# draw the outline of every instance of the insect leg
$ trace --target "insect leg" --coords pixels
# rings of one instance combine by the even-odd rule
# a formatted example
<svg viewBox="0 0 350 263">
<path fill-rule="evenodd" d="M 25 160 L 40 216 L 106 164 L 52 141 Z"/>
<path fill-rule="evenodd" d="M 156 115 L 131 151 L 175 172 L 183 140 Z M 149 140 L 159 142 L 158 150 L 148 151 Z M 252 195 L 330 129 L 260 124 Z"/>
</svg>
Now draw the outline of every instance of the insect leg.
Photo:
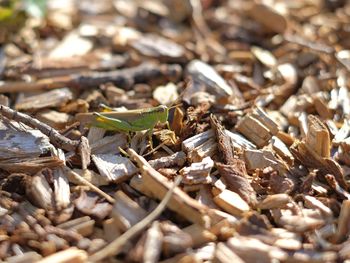
<svg viewBox="0 0 350 263">
<path fill-rule="evenodd" d="M 171 131 L 170 125 L 168 120 L 167 122 L 166 120 L 166 124 L 169 131 Z"/>
<path fill-rule="evenodd" d="M 153 128 L 155 127 L 153 127 L 147 131 L 147 134 L 151 150 L 153 150 L 153 140 L 152 142 Z"/>
</svg>

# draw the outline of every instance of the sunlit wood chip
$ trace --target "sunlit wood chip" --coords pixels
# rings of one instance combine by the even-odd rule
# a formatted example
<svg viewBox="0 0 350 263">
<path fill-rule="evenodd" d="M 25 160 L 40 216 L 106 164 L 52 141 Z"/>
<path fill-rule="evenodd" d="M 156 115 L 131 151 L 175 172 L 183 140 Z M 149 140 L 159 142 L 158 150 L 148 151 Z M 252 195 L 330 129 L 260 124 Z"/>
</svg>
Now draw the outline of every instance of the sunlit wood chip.
<svg viewBox="0 0 350 263">
<path fill-rule="evenodd" d="M 118 191 L 115 196 L 116 201 L 113 208 L 112 212 L 112 216 L 116 225 L 121 231 L 125 231 L 135 224 L 143 219 L 147 214 L 145 210 L 141 208 L 138 204 L 127 196 L 124 192 L 120 191 Z"/>
<path fill-rule="evenodd" d="M 288 254 L 282 250 L 276 247 L 268 245 L 254 238 L 239 236 L 230 238 L 227 242 L 227 246 L 235 253 L 246 262 L 271 262 L 274 260 L 287 260 Z"/>
<path fill-rule="evenodd" d="M 231 214 L 236 216 L 240 216 L 244 213 L 250 210 L 250 208 L 248 204 L 236 193 L 226 189 L 220 193 L 216 196 L 213 199 L 216 204 L 227 212 Z"/>
<path fill-rule="evenodd" d="M 258 204 L 258 207 L 261 209 L 265 209 L 282 208 L 292 201 L 289 195 L 285 194 L 275 194 L 273 195 L 268 195 L 263 201 Z"/>
<path fill-rule="evenodd" d="M 213 160 L 209 157 L 205 157 L 201 162 L 196 163 L 192 163 L 190 167 L 186 167 L 182 169 L 181 169 L 179 173 L 183 175 L 183 182 L 187 184 L 198 184 L 202 183 L 207 184 L 212 182 L 211 178 L 209 177 L 211 169 L 213 168 L 214 164 Z"/>
<path fill-rule="evenodd" d="M 43 260 L 38 261 L 38 263 L 50 263 L 54 262 L 61 263 L 73 263 L 71 262 L 78 263 L 83 263 L 87 261 L 88 259 L 88 255 L 86 251 L 78 249 L 74 247 L 72 247 L 49 256 L 42 259 Z"/>
<path fill-rule="evenodd" d="M 308 115 L 308 132 L 306 138 L 306 143 L 318 154 L 322 157 L 330 158 L 330 136 L 327 127 L 316 117 L 312 115 Z"/>
<path fill-rule="evenodd" d="M 137 169 L 131 161 L 127 158 L 123 157 L 119 155 L 109 154 L 96 154 L 91 156 L 93 160 L 101 175 L 107 178 L 111 182 L 120 182 L 128 179 L 137 172 Z"/>
</svg>

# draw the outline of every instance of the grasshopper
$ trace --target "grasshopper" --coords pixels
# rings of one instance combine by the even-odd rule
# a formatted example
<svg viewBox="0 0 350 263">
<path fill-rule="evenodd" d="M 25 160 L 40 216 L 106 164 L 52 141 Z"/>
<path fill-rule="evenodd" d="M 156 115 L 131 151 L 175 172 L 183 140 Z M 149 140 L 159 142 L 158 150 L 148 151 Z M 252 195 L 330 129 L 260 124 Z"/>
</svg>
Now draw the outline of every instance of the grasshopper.
<svg viewBox="0 0 350 263">
<path fill-rule="evenodd" d="M 97 127 L 109 130 L 124 132 L 132 132 L 141 131 L 145 130 L 152 131 L 157 123 L 168 123 L 168 118 L 169 108 L 163 104 L 159 106 L 150 108 L 134 110 L 130 110 L 125 112 L 113 112 L 99 113 L 95 112 L 94 114 L 96 117 L 91 123 L 91 125 Z"/>
<path fill-rule="evenodd" d="M 169 109 L 166 105 L 160 105 L 160 106 L 149 108 L 144 109 L 130 110 L 123 112 L 113 112 L 115 111 L 96 113 L 98 112 L 90 113 L 83 113 L 77 115 L 77 119 L 82 123 L 88 123 L 92 126 L 98 127 L 103 129 L 122 132 L 126 132 L 126 133 L 139 131 L 148 130 L 150 137 L 153 129 L 157 123 L 167 123 L 169 129 L 168 117 Z M 112 110 L 107 107 L 103 107 L 109 110 Z"/>
</svg>

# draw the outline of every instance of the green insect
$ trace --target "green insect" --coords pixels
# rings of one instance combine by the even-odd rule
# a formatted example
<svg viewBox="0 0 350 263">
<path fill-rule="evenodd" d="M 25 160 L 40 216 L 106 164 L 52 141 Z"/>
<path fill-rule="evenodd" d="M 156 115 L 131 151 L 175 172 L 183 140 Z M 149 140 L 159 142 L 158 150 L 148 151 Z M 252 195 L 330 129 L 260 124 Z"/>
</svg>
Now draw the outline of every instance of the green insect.
<svg viewBox="0 0 350 263">
<path fill-rule="evenodd" d="M 131 110 L 124 112 L 119 112 L 93 113 L 97 117 L 92 121 L 91 125 L 97 127 L 109 130 L 124 132 L 133 132 L 147 130 L 152 131 L 156 124 L 161 123 L 168 123 L 168 115 L 169 111 L 168 107 L 164 105 L 159 106 L 150 108 L 135 110 Z"/>
<path fill-rule="evenodd" d="M 129 110 L 124 112 L 117 112 L 113 111 L 96 113 L 95 111 L 93 114 L 89 113 L 78 114 L 77 119 L 82 123 L 88 123 L 92 126 L 98 127 L 103 129 L 122 132 L 127 132 L 125 133 L 147 130 L 152 131 L 155 126 L 159 123 L 165 123 L 169 126 L 168 121 L 169 108 L 163 104 L 159 106 L 145 109 Z M 111 110 L 109 107 L 103 107 L 106 109 Z"/>
</svg>

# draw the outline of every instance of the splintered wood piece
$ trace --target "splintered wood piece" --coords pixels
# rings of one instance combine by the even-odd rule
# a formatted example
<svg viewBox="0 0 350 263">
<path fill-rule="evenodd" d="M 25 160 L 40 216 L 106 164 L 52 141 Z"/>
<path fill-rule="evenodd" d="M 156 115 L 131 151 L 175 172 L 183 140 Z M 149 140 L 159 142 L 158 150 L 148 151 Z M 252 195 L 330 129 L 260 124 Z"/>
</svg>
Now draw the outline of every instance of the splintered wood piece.
<svg viewBox="0 0 350 263">
<path fill-rule="evenodd" d="M 24 98 L 18 100 L 15 106 L 16 110 L 32 110 L 45 108 L 50 107 L 59 107 L 63 105 L 73 98 L 73 95 L 71 91 L 67 88 L 61 88 L 63 89 L 58 89 L 42 93 Z"/>
<path fill-rule="evenodd" d="M 56 129 L 61 130 L 71 123 L 72 119 L 72 118 L 69 114 L 56 111 L 52 110 L 44 110 L 35 115 L 37 119 L 47 124 Z"/>
<path fill-rule="evenodd" d="M 214 164 L 213 160 L 209 157 L 205 157 L 201 162 L 196 163 L 192 163 L 190 167 L 185 167 L 178 172 L 184 177 L 182 181 L 186 184 L 198 184 L 202 183 L 206 184 L 211 183 L 210 172 L 214 165 Z"/>
<path fill-rule="evenodd" d="M 252 116 L 247 115 L 241 119 L 237 124 L 236 127 L 235 127 L 237 131 L 241 133 L 259 147 L 259 148 L 265 146 L 272 137 L 272 136 L 269 129 L 262 123 L 258 120 L 256 119 Z"/>
<path fill-rule="evenodd" d="M 123 157 L 119 155 L 109 154 L 96 154 L 92 155 L 92 159 L 99 171 L 101 175 L 107 178 L 111 182 L 115 182 L 119 183 L 128 179 L 137 172 L 137 169 L 128 158 Z"/>
<path fill-rule="evenodd" d="M 163 234 L 160 228 L 160 223 L 156 220 L 147 231 L 145 240 L 143 258 L 143 262 L 147 262 L 149 263 L 154 262 L 158 262 L 162 250 L 163 238 Z"/>
<path fill-rule="evenodd" d="M 71 195 L 69 183 L 64 170 L 62 167 L 60 167 L 53 170 L 53 183 L 54 187 L 52 188 L 54 189 L 55 205 L 57 210 L 61 210 L 67 207 L 70 203 L 70 193 Z M 60 149 L 55 150 L 57 151 L 53 151 L 54 155 L 55 155 L 61 160 L 65 163 L 65 157 L 64 152 Z"/>
<path fill-rule="evenodd" d="M 87 170 L 89 169 L 84 170 L 80 169 L 73 169 L 72 171 L 77 174 L 84 179 L 92 184 L 97 187 L 107 185 L 110 183 L 108 179 L 105 177 L 97 173 L 92 170 Z M 77 185 L 81 184 L 81 180 L 77 179 L 76 176 L 72 175 L 72 173 L 67 172 L 67 174 L 66 175 L 70 183 L 76 184 Z"/>
<path fill-rule="evenodd" d="M 226 185 L 228 189 L 239 194 L 241 198 L 251 205 L 255 205 L 257 201 L 256 198 L 256 193 L 248 180 L 248 176 L 246 171 L 244 162 L 240 160 L 236 159 L 231 165 L 225 165 L 220 163 L 216 163 L 216 165 L 220 175 L 225 179 Z"/>
<path fill-rule="evenodd" d="M 177 86 L 173 83 L 168 83 L 167 85 L 163 86 L 158 86 L 153 92 L 153 98 L 159 102 L 159 104 L 166 105 L 170 105 L 175 101 L 178 99 L 179 95 L 177 91 Z"/>
<path fill-rule="evenodd" d="M 16 255 L 11 257 L 7 257 L 6 260 L 9 263 L 18 263 L 35 262 L 39 262 L 42 257 L 41 255 L 36 252 L 32 251 L 28 251 L 30 252 L 26 252 L 20 255 Z"/>
<path fill-rule="evenodd" d="M 214 255 L 216 248 L 215 243 L 211 242 L 195 250 L 195 251 L 197 258 L 198 258 L 204 262 L 207 261 L 211 261 Z"/>
<path fill-rule="evenodd" d="M 212 260 L 213 263 L 229 263 L 234 262 L 239 263 L 243 263 L 245 262 L 226 245 L 224 245 L 226 244 L 221 242 L 216 245 L 216 248 L 213 259 Z"/>
<path fill-rule="evenodd" d="M 257 107 L 252 111 L 251 116 L 260 121 L 264 126 L 268 128 L 269 132 L 273 135 L 276 135 L 279 131 L 279 127 L 277 123 L 272 119 L 270 117 L 262 108 L 258 107 Z"/>
<path fill-rule="evenodd" d="M 138 39 L 141 37 L 141 32 L 133 28 L 129 27 L 120 27 L 122 28 L 117 28 L 117 29 L 113 38 L 113 48 L 118 51 L 126 51 L 130 42 Z"/>
<path fill-rule="evenodd" d="M 219 209 L 218 208 L 218 206 L 214 203 L 213 199 L 213 195 L 211 192 L 211 186 L 207 185 L 201 185 L 198 192 L 196 196 L 196 200 L 202 204 L 203 204 L 211 208 Z"/>
<path fill-rule="evenodd" d="M 82 184 L 87 186 L 93 191 L 104 197 L 108 202 L 113 203 L 114 203 L 115 200 L 110 196 L 104 192 L 95 185 L 93 184 L 94 182 L 92 179 L 91 182 L 87 179 L 84 177 L 87 177 L 87 175 L 83 176 L 67 167 L 64 167 L 66 174 L 70 181 L 79 185 Z M 85 173 L 89 174 L 88 170 L 83 170 L 83 173 Z M 109 183 L 108 181 L 107 184 Z"/>
<path fill-rule="evenodd" d="M 338 130 L 333 139 L 333 143 L 337 145 L 347 138 L 350 134 L 350 124 L 349 120 L 344 120 L 344 122 L 341 128 Z"/>
<path fill-rule="evenodd" d="M 47 211 L 53 209 L 54 205 L 54 199 L 53 192 L 43 173 L 39 172 L 34 176 L 30 178 L 32 179 L 28 181 L 26 188 L 26 193 L 31 199 L 33 203 Z"/>
<path fill-rule="evenodd" d="M 149 161 L 149 163 L 153 168 L 157 170 L 162 168 L 175 167 L 173 166 L 182 167 L 186 161 L 186 154 L 182 151 L 180 151 L 168 156 L 167 156 L 152 160 Z"/>
<path fill-rule="evenodd" d="M 327 217 L 332 217 L 333 215 L 333 214 L 332 210 L 320 201 L 314 197 L 309 195 L 305 195 L 304 197 L 305 203 L 305 207 L 308 208 L 315 208 L 320 210 L 322 214 L 326 216 Z"/>
<path fill-rule="evenodd" d="M 88 140 L 91 146 L 94 143 L 98 143 L 104 136 L 106 132 L 106 130 L 104 129 L 92 126 L 93 127 L 90 127 L 87 137 Z"/>
<path fill-rule="evenodd" d="M 236 193 L 226 189 L 220 193 L 213 198 L 213 199 L 216 204 L 227 212 L 235 216 L 242 216 L 244 213 L 249 211 L 250 209 L 249 205 Z"/>
<path fill-rule="evenodd" d="M 326 224 L 319 211 L 314 209 L 304 209 L 298 214 L 293 213 L 290 209 L 271 209 L 271 213 L 276 223 L 284 228 L 294 232 L 302 233 L 306 231 L 311 231 L 320 228 Z"/>
<path fill-rule="evenodd" d="M 301 161 L 301 163 L 307 167 L 319 169 L 320 173 L 324 175 L 329 174 L 333 174 L 335 178 L 340 186 L 347 190 L 347 184 L 345 181 L 343 173 L 341 169 L 340 165 L 330 158 L 323 158 L 318 154 L 304 142 L 296 141 L 290 148 L 293 155 Z"/>
<path fill-rule="evenodd" d="M 190 235 L 192 239 L 193 245 L 194 248 L 198 247 L 207 243 L 216 241 L 217 237 L 213 233 L 206 229 L 204 227 L 197 224 L 193 224 L 183 229 L 182 230 Z"/>
<path fill-rule="evenodd" d="M 22 123 L 30 127 L 38 130 L 42 133 L 49 137 L 51 143 L 59 148 L 69 151 L 80 151 L 81 155 L 83 149 L 88 148 L 88 144 L 84 143 L 83 140 L 84 137 L 82 136 L 81 140 L 72 140 L 61 135 L 59 132 L 48 125 L 43 123 L 36 119 L 26 114 L 12 110 L 11 108 L 1 105 L 0 106 L 0 112 L 2 116 L 14 121 Z"/>
<path fill-rule="evenodd" d="M 305 142 L 318 154 L 322 157 L 329 158 L 330 156 L 330 136 L 327 127 L 316 117 L 312 115 L 308 115 L 308 131 Z"/>
<path fill-rule="evenodd" d="M 88 53 L 92 48 L 93 44 L 91 40 L 80 36 L 80 34 L 76 31 L 71 31 L 70 33 L 66 35 L 63 39 L 49 54 L 49 58 L 55 59 L 62 58 L 69 58 L 71 57 L 84 55 Z"/>
<path fill-rule="evenodd" d="M 83 263 L 87 261 L 88 259 L 88 255 L 86 251 L 78 249 L 74 247 L 67 249 L 63 251 L 58 252 L 54 254 L 44 258 L 41 260 L 37 262 L 40 263 L 50 263 L 54 262 L 61 263 Z"/>
<path fill-rule="evenodd" d="M 287 27 L 287 22 L 285 18 L 285 17 L 278 13 L 268 6 L 263 4 L 252 3 L 248 9 L 247 11 L 249 16 L 250 16 L 255 20 L 260 23 L 265 27 L 275 33 L 279 33 L 283 34 L 286 31 Z"/>
<path fill-rule="evenodd" d="M 85 237 L 88 236 L 90 236 L 93 232 L 94 230 L 95 220 L 92 220 L 89 216 L 86 216 L 78 218 L 68 221 L 67 221 L 61 224 L 57 225 L 57 227 L 67 230 L 71 230 L 76 232 Z"/>
<path fill-rule="evenodd" d="M 134 39 L 129 41 L 129 45 L 140 53 L 145 56 L 154 57 L 158 57 L 163 60 L 165 59 L 172 62 L 184 60 L 185 50 L 182 45 L 179 45 L 171 40 L 154 34 L 142 34 L 138 39 Z"/>
<path fill-rule="evenodd" d="M 28 158 L 38 157 L 42 154 L 49 153 L 53 146 L 49 143 L 49 139 L 43 134 L 40 131 L 29 129 L 24 130 L 20 125 L 13 122 L 12 121 L 10 125 L 1 120 L 0 125 L 0 160 Z"/>
<path fill-rule="evenodd" d="M 120 191 L 118 191 L 115 196 L 116 201 L 113 208 L 112 212 L 112 216 L 116 225 L 121 231 L 125 231 L 143 219 L 147 214 L 147 212 L 142 208 L 134 201 L 127 196 L 124 192 Z"/>
<path fill-rule="evenodd" d="M 233 90 L 221 76 L 209 65 L 199 60 L 192 60 L 187 66 L 186 70 L 188 74 L 192 77 L 194 81 L 203 84 L 206 88 L 208 93 L 214 95 L 216 98 L 217 102 L 222 101 L 228 101 L 233 94 Z M 186 95 L 184 93 L 184 98 Z"/>
<path fill-rule="evenodd" d="M 193 150 L 195 148 L 201 145 L 208 140 L 214 136 L 214 130 L 211 129 L 207 131 L 196 135 L 187 139 L 182 142 L 182 148 L 184 152 L 189 152 Z"/>
<path fill-rule="evenodd" d="M 257 239 L 249 237 L 238 236 L 230 238 L 227 242 L 227 246 L 235 253 L 246 262 L 270 262 L 276 259 L 284 261 L 288 258 L 288 254 L 282 250 L 276 247 L 268 245 L 262 242 Z"/>
<path fill-rule="evenodd" d="M 324 92 L 320 92 L 312 96 L 317 113 L 322 117 L 320 118 L 327 120 L 327 119 L 331 119 L 333 118 L 333 114 L 332 110 L 328 107 L 326 99 L 326 93 Z"/>
<path fill-rule="evenodd" d="M 251 51 L 253 54 L 261 63 L 270 68 L 273 68 L 277 66 L 277 60 L 275 56 L 270 52 L 259 47 L 254 46 L 254 47 L 251 48 Z"/>
<path fill-rule="evenodd" d="M 63 166 L 64 162 L 57 157 L 53 156 L 54 157 L 42 157 L 12 159 L 11 159 L 0 161 L 0 168 L 6 171 L 14 173 L 26 173 L 31 175 L 37 173 L 43 169 L 49 168 L 51 169 Z"/>
<path fill-rule="evenodd" d="M 264 150 L 245 150 L 243 154 L 245 159 L 247 168 L 248 170 L 263 169 L 269 166 L 270 166 L 276 170 L 282 175 L 288 170 L 288 167 L 280 160 L 275 157 L 272 152 Z"/>
<path fill-rule="evenodd" d="M 337 156 L 340 161 L 347 165 L 350 165 L 350 137 L 346 139 L 342 141 L 341 140 L 338 150 L 338 156 Z"/>
<path fill-rule="evenodd" d="M 160 223 L 160 227 L 163 234 L 163 254 L 167 256 L 172 255 L 179 253 L 184 252 L 190 247 L 193 247 L 192 239 L 190 235 L 187 233 L 181 230 L 179 227 L 168 221 L 167 221 Z"/>
<path fill-rule="evenodd" d="M 75 208 L 79 211 L 84 214 L 93 216 L 94 218 L 102 220 L 103 219 L 110 214 L 111 210 L 112 210 L 112 206 L 106 202 L 98 202 L 98 196 L 95 194 L 90 192 L 84 191 L 83 190 L 80 194 L 79 198 L 75 199 L 74 202 Z"/>
<path fill-rule="evenodd" d="M 277 137 L 275 136 L 272 137 L 272 142 L 273 150 L 284 160 L 290 165 L 293 165 L 294 161 L 294 158 L 292 154 L 289 150 L 289 149 L 285 143 Z"/>
<path fill-rule="evenodd" d="M 234 147 L 242 149 L 256 149 L 256 145 L 255 145 L 240 134 L 238 133 L 227 130 L 225 130 L 225 132 L 231 139 L 231 141 Z"/>
<path fill-rule="evenodd" d="M 202 144 L 198 146 L 192 150 L 188 153 L 188 157 L 191 162 L 201 162 L 204 158 L 213 156 L 216 152 L 217 148 L 217 144 L 215 140 L 215 138 L 210 138 L 210 139 L 206 141 Z"/>
<path fill-rule="evenodd" d="M 105 240 L 108 242 L 110 242 L 114 240 L 120 236 L 121 234 L 121 232 L 119 228 L 118 229 L 118 224 L 116 223 L 114 218 L 109 218 L 103 222 L 103 228 Z"/>
<path fill-rule="evenodd" d="M 195 200 L 190 197 L 185 193 L 178 188 L 176 188 L 169 202 L 168 207 L 183 216 L 191 222 L 196 223 L 200 225 L 206 225 L 210 224 L 208 216 L 209 210 L 207 206 L 201 204 Z M 161 200 L 164 196 L 167 191 L 170 187 L 170 183 L 166 178 L 151 167 L 146 160 L 131 149 L 127 151 L 131 158 L 137 162 L 141 173 L 143 177 L 144 183 L 149 192 L 153 194 L 151 196 Z"/>
<path fill-rule="evenodd" d="M 127 138 L 126 134 L 121 133 L 111 136 L 107 136 L 103 138 L 97 139 L 92 142 L 90 142 L 91 153 L 94 154 L 116 154 L 120 152 L 118 147 L 123 148 L 126 146 L 127 142 Z"/>
<path fill-rule="evenodd" d="M 142 230 L 159 216 L 163 212 L 171 198 L 176 188 L 181 183 L 181 176 L 176 176 L 174 183 L 166 194 L 164 198 L 156 208 L 149 214 L 143 219 L 134 226 L 119 237 L 114 240 L 104 248 L 93 254 L 90 258 L 91 261 L 99 261 L 107 257 L 113 256 L 119 253 L 120 249 L 132 238 L 139 234 Z M 148 163 L 143 159 L 139 159 L 139 164 Z M 129 149 L 129 154 L 133 151 Z"/>
<path fill-rule="evenodd" d="M 344 200 L 341 207 L 340 214 L 338 220 L 338 226 L 337 231 L 334 237 L 334 242 L 339 243 L 343 241 L 349 235 L 350 231 L 349 223 L 350 217 L 350 200 Z"/>
<path fill-rule="evenodd" d="M 339 256 L 337 252 L 332 251 L 328 251 L 322 252 L 306 250 L 307 249 L 303 250 L 299 250 L 292 254 L 293 258 L 295 261 L 296 262 L 306 261 L 307 262 L 336 262 L 336 261 Z"/>
<path fill-rule="evenodd" d="M 152 192 L 145 184 L 144 178 L 139 174 L 137 174 L 133 176 L 130 181 L 130 186 L 133 188 L 146 196 L 151 197 L 153 197 L 153 193 Z"/>
<path fill-rule="evenodd" d="M 58 168 L 53 171 L 54 189 L 55 203 L 55 207 L 59 210 L 66 208 L 70 203 L 70 189 L 68 180 L 63 169 L 62 168 Z"/>
<path fill-rule="evenodd" d="M 292 202 L 292 200 L 289 195 L 283 193 L 281 194 L 268 195 L 263 201 L 258 204 L 258 207 L 261 209 L 269 209 L 280 208 L 284 208 L 287 204 Z"/>
<path fill-rule="evenodd" d="M 232 146 L 231 139 L 225 132 L 225 129 L 214 115 L 210 115 L 211 125 L 214 130 L 215 130 L 216 138 L 218 145 L 218 149 L 221 154 L 225 164 L 230 164 L 234 162 L 234 158 Z"/>
</svg>

